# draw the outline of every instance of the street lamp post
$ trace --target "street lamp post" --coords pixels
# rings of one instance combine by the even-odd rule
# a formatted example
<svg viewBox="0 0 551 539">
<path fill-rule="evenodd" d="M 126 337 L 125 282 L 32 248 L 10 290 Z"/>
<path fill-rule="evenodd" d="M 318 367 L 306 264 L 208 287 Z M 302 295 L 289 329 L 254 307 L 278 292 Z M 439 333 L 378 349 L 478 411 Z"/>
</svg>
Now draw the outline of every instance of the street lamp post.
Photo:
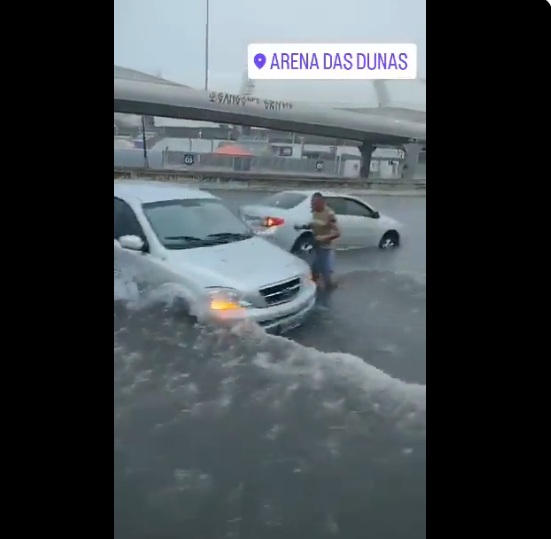
<svg viewBox="0 0 551 539">
<path fill-rule="evenodd" d="M 145 120 L 145 116 L 141 115 L 141 124 L 143 151 L 143 160 L 144 168 L 147 169 L 149 168 L 148 156 L 147 143 L 146 129 Z"/>
<path fill-rule="evenodd" d="M 210 0 L 206 0 L 206 13 L 205 36 L 205 76 L 204 87 L 205 91 L 208 91 L 209 73 L 209 21 L 210 17 L 209 8 Z"/>
</svg>

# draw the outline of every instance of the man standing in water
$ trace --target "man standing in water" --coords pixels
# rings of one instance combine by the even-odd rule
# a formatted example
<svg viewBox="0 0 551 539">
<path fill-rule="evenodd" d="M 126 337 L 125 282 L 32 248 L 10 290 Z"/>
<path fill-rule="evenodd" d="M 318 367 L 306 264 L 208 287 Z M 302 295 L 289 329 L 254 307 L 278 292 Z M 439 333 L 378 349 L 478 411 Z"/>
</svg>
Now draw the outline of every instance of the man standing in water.
<svg viewBox="0 0 551 539">
<path fill-rule="evenodd" d="M 322 194 L 316 191 L 311 200 L 312 220 L 308 225 L 294 227 L 298 229 L 307 229 L 312 230 L 314 237 L 314 253 L 313 270 L 314 276 L 317 280 L 320 291 L 320 303 L 322 307 L 328 307 L 328 292 L 335 288 L 332 278 L 332 274 L 334 262 L 334 242 L 340 235 L 340 233 L 334 211 L 328 206 Z"/>
</svg>

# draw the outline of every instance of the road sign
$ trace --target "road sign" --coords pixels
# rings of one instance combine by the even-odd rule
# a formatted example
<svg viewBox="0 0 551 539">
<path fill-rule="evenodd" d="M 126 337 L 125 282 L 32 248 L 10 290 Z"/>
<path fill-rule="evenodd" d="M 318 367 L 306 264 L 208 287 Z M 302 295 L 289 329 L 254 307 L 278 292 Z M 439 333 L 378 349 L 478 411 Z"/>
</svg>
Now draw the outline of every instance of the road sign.
<svg viewBox="0 0 551 539">
<path fill-rule="evenodd" d="M 191 154 L 187 154 L 185 155 L 184 156 L 184 164 L 188 166 L 190 166 L 194 164 L 195 160 L 195 156 Z"/>
</svg>

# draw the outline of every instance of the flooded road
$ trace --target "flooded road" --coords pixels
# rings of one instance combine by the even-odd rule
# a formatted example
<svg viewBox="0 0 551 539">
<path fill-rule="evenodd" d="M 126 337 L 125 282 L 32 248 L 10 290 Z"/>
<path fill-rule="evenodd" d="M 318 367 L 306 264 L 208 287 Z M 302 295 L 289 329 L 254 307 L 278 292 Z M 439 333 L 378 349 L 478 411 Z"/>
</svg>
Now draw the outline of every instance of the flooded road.
<svg viewBox="0 0 551 539">
<path fill-rule="evenodd" d="M 175 539 L 180 537 L 254 539 L 336 538 L 351 539 L 424 539 L 426 535 L 426 475 L 425 199 L 384 197 L 371 203 L 408 226 L 408 237 L 401 248 L 393 253 L 375 250 L 338 252 L 339 288 L 334 292 L 332 312 L 314 316 L 306 325 L 285 337 L 270 336 L 255 328 L 234 332 L 207 330 L 192 326 L 161 304 L 141 302 L 139 310 L 128 303 L 128 289 L 122 275 L 115 280 L 114 327 L 115 533 L 117 539 Z M 233 208 L 252 201 L 258 193 L 215 192 Z"/>
</svg>

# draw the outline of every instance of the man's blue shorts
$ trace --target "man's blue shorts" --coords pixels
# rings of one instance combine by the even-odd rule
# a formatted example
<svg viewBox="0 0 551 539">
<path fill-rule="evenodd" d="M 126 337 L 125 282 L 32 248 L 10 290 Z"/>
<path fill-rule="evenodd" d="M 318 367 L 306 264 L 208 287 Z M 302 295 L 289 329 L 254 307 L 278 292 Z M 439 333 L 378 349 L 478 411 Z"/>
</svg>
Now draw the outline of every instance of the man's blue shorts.
<svg viewBox="0 0 551 539">
<path fill-rule="evenodd" d="M 332 273 L 334 269 L 334 249 L 325 249 L 317 247 L 314 250 L 314 259 L 312 265 L 312 270 L 315 275 L 319 275 L 323 279 L 324 283 L 330 282 Z"/>
</svg>

